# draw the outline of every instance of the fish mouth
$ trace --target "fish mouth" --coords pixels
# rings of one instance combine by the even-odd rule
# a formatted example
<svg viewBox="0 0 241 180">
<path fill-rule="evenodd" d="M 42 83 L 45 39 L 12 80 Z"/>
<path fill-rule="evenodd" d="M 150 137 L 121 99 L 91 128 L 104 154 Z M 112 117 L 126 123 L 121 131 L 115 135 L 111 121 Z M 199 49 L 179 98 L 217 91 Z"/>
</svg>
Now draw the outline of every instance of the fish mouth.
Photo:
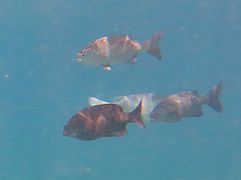
<svg viewBox="0 0 241 180">
<path fill-rule="evenodd" d="M 63 132 L 63 136 L 69 136 L 71 134 L 69 132 L 65 131 Z"/>
<path fill-rule="evenodd" d="M 63 132 L 63 136 L 66 136 L 76 138 L 77 134 L 78 133 L 65 131 Z"/>
</svg>

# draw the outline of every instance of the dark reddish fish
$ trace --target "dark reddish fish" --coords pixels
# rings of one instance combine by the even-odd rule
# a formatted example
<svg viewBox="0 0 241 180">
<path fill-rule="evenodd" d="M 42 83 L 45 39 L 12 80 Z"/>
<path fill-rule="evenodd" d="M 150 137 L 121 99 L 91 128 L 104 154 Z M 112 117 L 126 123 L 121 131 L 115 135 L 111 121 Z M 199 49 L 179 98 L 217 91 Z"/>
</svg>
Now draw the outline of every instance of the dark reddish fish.
<svg viewBox="0 0 241 180">
<path fill-rule="evenodd" d="M 141 117 L 142 102 L 141 101 L 134 111 L 127 113 L 123 112 L 123 110 L 121 106 L 114 104 L 105 104 L 93 106 L 89 107 L 78 112 L 70 119 L 64 127 L 63 135 L 82 140 L 93 140 L 97 139 L 101 137 L 106 137 L 123 136 L 127 134 L 126 123 L 133 122 L 140 126 L 144 128 L 144 124 Z"/>
</svg>

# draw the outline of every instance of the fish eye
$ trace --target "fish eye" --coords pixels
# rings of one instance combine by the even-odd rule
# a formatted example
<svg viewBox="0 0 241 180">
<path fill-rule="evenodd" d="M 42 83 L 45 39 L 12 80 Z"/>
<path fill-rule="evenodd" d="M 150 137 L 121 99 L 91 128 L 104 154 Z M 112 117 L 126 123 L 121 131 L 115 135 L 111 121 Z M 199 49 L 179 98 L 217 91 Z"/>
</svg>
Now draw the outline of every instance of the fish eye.
<svg viewBox="0 0 241 180">
<path fill-rule="evenodd" d="M 82 52 L 79 52 L 77 56 L 78 59 L 80 59 L 86 56 L 86 53 Z"/>
<path fill-rule="evenodd" d="M 84 57 L 86 54 L 82 52 L 81 54 L 80 52 L 80 56 Z"/>
</svg>

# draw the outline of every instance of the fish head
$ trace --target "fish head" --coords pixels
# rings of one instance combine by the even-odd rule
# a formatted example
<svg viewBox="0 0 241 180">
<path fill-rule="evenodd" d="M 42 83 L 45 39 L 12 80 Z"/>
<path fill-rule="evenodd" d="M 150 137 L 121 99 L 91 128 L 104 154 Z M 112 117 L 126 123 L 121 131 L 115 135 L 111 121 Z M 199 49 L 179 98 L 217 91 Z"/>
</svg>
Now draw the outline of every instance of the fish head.
<svg viewBox="0 0 241 180">
<path fill-rule="evenodd" d="M 66 136 L 70 137 L 77 138 L 78 134 L 79 129 L 78 131 L 76 127 L 77 126 L 72 125 L 74 124 L 68 123 L 64 126 L 64 128 L 63 135 Z"/>
<path fill-rule="evenodd" d="M 153 111 L 150 112 L 150 118 L 153 120 L 160 120 L 164 118 L 165 118 L 165 117 L 167 114 L 166 110 L 164 109 L 166 108 L 162 108 L 160 103 L 159 105 L 154 108 Z"/>
<path fill-rule="evenodd" d="M 79 112 L 78 112 L 65 124 L 63 132 L 63 135 L 66 136 L 74 138 L 81 139 L 85 136 L 89 134 L 88 132 L 90 132 L 92 127 L 89 121 L 86 121 L 86 117 L 83 113 Z"/>
<path fill-rule="evenodd" d="M 95 54 L 95 50 L 93 48 L 91 44 L 85 48 L 80 50 L 78 53 L 76 59 L 77 57 L 77 62 L 84 63 L 88 63 L 89 59 L 91 59 L 94 54 Z"/>
<path fill-rule="evenodd" d="M 157 104 L 154 108 L 150 114 L 150 118 L 154 120 L 158 120 L 161 121 L 165 120 L 174 119 L 178 118 L 179 114 L 178 115 L 179 104 L 178 99 L 172 97 L 168 97 Z"/>
</svg>

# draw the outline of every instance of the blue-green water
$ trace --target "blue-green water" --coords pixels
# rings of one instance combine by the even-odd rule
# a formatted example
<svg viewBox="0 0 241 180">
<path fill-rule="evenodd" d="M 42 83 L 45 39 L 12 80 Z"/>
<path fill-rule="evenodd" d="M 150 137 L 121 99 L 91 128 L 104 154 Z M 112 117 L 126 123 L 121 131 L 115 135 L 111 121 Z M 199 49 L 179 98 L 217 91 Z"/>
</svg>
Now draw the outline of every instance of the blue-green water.
<svg viewBox="0 0 241 180">
<path fill-rule="evenodd" d="M 59 0 L 23 1 L 14 0 L 0 2 L 0 180 L 15 179 L 19 180 L 32 179 L 50 180 L 54 179 L 103 179 L 108 180 L 121 179 L 201 179 L 241 179 L 241 113 L 240 109 L 241 89 L 241 10 L 241 1 L 209 0 L 196 1 L 164 0 L 121 0 L 91 0 L 87 1 L 69 0 Z M 221 99 L 224 105 L 224 113 L 218 114 L 208 107 L 204 107 L 204 116 L 197 118 L 190 118 L 174 124 L 166 124 L 158 123 L 150 124 L 145 131 L 132 124 L 128 124 L 128 135 L 120 138 L 104 138 L 94 141 L 84 142 L 62 136 L 63 126 L 74 113 L 87 106 L 86 100 L 88 96 L 95 96 L 103 98 L 142 92 L 155 92 L 165 96 L 185 90 L 196 90 L 204 94 L 210 89 L 212 85 L 221 80 L 225 83 Z M 159 29 L 163 29 L 164 35 L 160 45 L 163 53 L 163 61 L 158 61 L 145 53 L 140 54 L 136 65 L 114 66 L 112 72 L 106 73 L 102 69 L 78 64 L 74 60 L 79 49 L 95 39 L 103 36 L 115 34 L 131 34 L 138 40 L 142 42 Z"/>
</svg>

